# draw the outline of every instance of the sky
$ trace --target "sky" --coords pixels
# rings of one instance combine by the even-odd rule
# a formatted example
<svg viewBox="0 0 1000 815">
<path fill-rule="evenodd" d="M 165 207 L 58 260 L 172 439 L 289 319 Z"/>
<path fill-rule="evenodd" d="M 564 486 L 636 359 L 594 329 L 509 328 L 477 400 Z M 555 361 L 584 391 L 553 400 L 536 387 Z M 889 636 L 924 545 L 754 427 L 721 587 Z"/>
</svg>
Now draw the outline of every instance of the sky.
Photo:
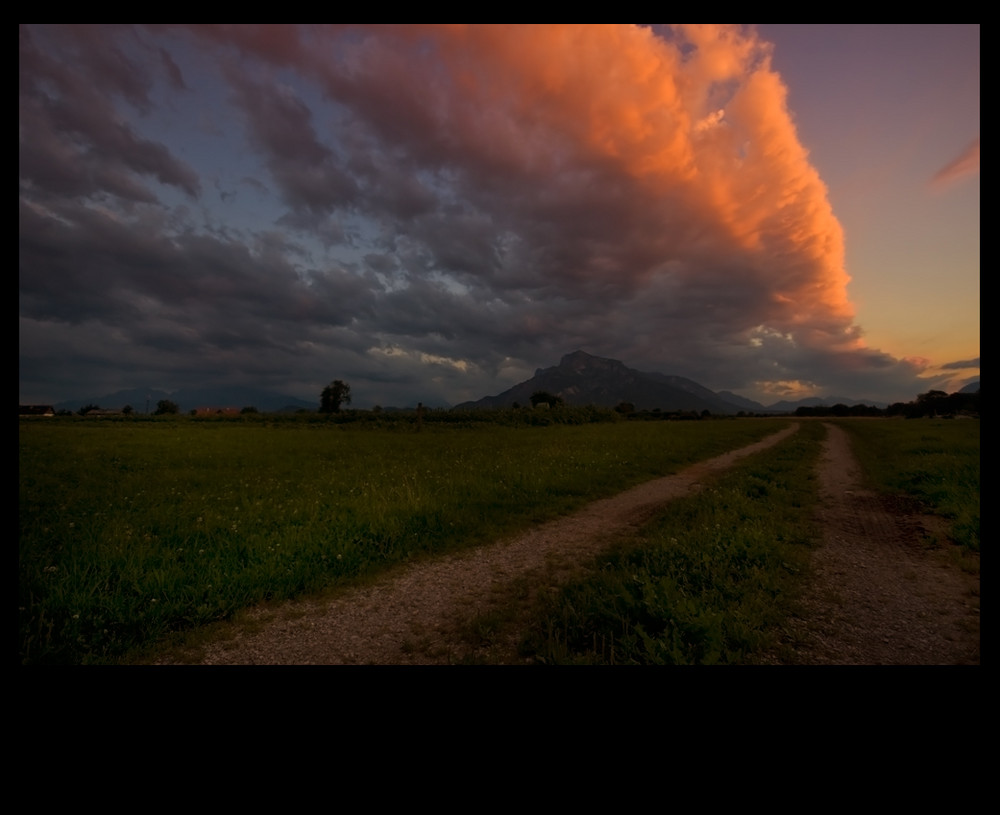
<svg viewBox="0 0 1000 815">
<path fill-rule="evenodd" d="M 185 26 L 19 26 L 19 401 L 27 405 L 93 397 L 128 388 L 256 387 L 318 402 L 322 388 L 336 378 L 350 383 L 354 407 L 454 404 L 498 394 L 577 349 L 763 402 L 831 395 L 896 403 L 933 389 L 951 392 L 980 377 L 979 25 Z"/>
</svg>

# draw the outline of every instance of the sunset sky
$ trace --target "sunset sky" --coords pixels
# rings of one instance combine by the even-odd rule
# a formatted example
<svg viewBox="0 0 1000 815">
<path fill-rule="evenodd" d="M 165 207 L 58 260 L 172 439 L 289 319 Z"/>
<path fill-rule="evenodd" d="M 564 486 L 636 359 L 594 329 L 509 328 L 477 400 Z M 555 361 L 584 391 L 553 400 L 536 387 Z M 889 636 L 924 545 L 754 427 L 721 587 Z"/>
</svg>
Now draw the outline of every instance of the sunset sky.
<svg viewBox="0 0 1000 815">
<path fill-rule="evenodd" d="M 895 402 L 935 388 L 951 392 L 980 377 L 980 29 L 978 25 L 500 26 L 21 26 L 19 64 L 19 399 L 22 404 L 89 398 L 131 387 L 171 390 L 222 384 L 254 386 L 314 401 L 332 378 L 350 382 L 356 406 L 456 403 L 500 392 L 578 349 L 762 401 L 833 395 Z"/>
</svg>

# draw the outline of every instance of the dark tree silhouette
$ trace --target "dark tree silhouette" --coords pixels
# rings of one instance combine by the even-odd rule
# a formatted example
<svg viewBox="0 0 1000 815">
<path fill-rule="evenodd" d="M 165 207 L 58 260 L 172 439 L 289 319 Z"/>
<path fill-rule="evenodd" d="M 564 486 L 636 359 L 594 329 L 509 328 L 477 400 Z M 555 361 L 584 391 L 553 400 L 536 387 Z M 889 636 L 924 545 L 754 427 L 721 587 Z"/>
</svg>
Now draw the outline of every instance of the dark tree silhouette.
<svg viewBox="0 0 1000 815">
<path fill-rule="evenodd" d="M 332 413 L 339 412 L 342 404 L 351 404 L 351 399 L 350 386 L 342 380 L 335 380 L 322 391 L 320 409 L 320 413 Z"/>
</svg>

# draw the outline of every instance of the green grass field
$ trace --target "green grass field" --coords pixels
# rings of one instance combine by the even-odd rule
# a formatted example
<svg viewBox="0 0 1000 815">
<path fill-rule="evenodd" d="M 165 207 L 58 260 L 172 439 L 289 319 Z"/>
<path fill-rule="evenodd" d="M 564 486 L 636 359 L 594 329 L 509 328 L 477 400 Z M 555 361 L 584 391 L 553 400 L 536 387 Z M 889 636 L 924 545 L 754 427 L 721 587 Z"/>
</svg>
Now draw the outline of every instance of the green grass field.
<svg viewBox="0 0 1000 815">
<path fill-rule="evenodd" d="M 645 664 L 674 665 L 751 663 L 779 647 L 778 635 L 801 590 L 817 535 L 811 517 L 818 493 L 814 470 L 825 433 L 821 422 L 806 421 L 794 437 L 739 464 L 699 495 L 671 503 L 635 540 L 584 568 L 582 577 L 540 603 L 522 643 L 523 656 L 547 664 Z M 915 420 L 836 420 L 849 431 L 869 485 L 886 493 L 911 495 L 926 509 L 950 520 L 951 540 L 936 543 L 979 553 L 980 480 L 979 421 Z"/>
<path fill-rule="evenodd" d="M 532 427 L 426 425 L 417 433 L 409 425 L 379 429 L 326 423 L 200 422 L 178 419 L 158 422 L 23 420 L 19 423 L 19 656 L 22 664 L 84 664 L 113 662 L 172 633 L 226 618 L 255 602 L 289 598 L 364 579 L 404 561 L 481 543 L 565 512 L 581 504 L 761 438 L 787 424 L 787 420 L 613 423 Z"/>
<path fill-rule="evenodd" d="M 638 535 L 580 570 L 581 576 L 554 595 L 543 597 L 521 645 L 522 655 L 543 664 L 605 665 L 680 665 L 743 664 L 776 647 L 782 624 L 793 608 L 799 577 L 806 573 L 815 539 L 812 515 L 817 496 L 815 469 L 825 431 L 819 422 L 805 422 L 791 438 L 740 463 L 697 494 L 671 503 Z"/>
<path fill-rule="evenodd" d="M 288 599 L 368 579 L 402 562 L 492 541 L 596 499 L 762 438 L 789 423 L 785 419 L 669 422 L 613 422 L 532 426 L 412 424 L 372 425 L 301 422 L 177 420 L 160 421 L 22 420 L 19 424 L 19 657 L 22 664 L 113 664 L 178 632 L 224 619 L 259 601 Z M 699 496 L 672 504 L 631 547 L 600 563 L 590 578 L 572 586 L 539 615 L 524 647 L 541 662 L 670 664 L 744 662 L 769 644 L 809 555 L 816 488 L 813 469 L 824 431 L 821 422 L 807 420 L 793 438 L 742 463 Z M 849 431 L 872 487 L 910 494 L 951 522 L 952 538 L 968 550 L 979 552 L 979 421 L 972 421 L 836 420 Z"/>
<path fill-rule="evenodd" d="M 917 499 L 933 512 L 949 520 L 952 539 L 970 551 L 980 552 L 980 420 L 946 419 L 924 419 L 911 421 L 837 421 L 852 435 L 852 446 L 872 486 L 886 493 L 902 493 Z"/>
</svg>

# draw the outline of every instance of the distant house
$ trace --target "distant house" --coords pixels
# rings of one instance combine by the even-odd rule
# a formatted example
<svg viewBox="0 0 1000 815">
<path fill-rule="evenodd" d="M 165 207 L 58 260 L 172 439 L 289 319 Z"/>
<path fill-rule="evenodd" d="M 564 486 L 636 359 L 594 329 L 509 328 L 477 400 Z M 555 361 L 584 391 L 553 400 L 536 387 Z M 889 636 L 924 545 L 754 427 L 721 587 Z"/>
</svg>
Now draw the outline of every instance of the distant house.
<svg viewBox="0 0 1000 815">
<path fill-rule="evenodd" d="M 24 416 L 55 416 L 55 410 L 53 406 L 49 405 L 19 405 L 19 415 Z"/>
<path fill-rule="evenodd" d="M 101 417 L 120 416 L 124 414 L 122 410 L 109 409 L 95 408 L 88 411 L 84 415 L 87 417 Z"/>
</svg>

